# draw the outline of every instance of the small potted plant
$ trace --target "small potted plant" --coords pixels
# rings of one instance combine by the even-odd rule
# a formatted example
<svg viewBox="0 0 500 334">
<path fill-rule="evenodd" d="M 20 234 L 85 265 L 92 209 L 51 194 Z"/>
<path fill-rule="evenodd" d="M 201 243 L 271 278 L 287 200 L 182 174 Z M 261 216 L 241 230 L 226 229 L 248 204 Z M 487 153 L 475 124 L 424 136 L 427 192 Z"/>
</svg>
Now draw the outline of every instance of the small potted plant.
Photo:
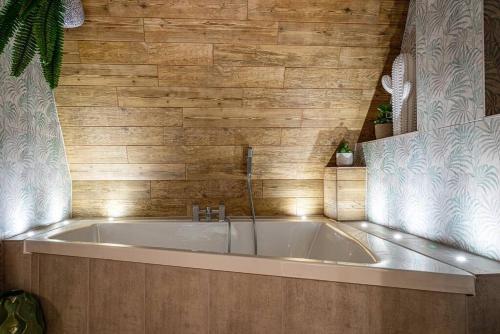
<svg viewBox="0 0 500 334">
<path fill-rule="evenodd" d="M 353 152 L 349 145 L 346 141 L 342 141 L 337 150 L 336 155 L 336 162 L 337 166 L 341 167 L 342 166 L 352 166 L 353 164 L 354 157 L 353 156 Z"/>
<path fill-rule="evenodd" d="M 392 105 L 388 103 L 385 103 L 378 106 L 377 111 L 378 109 L 378 115 L 376 120 L 374 121 L 375 125 L 375 133 L 376 139 L 379 139 L 389 137 L 393 135 L 392 109 Z"/>
</svg>

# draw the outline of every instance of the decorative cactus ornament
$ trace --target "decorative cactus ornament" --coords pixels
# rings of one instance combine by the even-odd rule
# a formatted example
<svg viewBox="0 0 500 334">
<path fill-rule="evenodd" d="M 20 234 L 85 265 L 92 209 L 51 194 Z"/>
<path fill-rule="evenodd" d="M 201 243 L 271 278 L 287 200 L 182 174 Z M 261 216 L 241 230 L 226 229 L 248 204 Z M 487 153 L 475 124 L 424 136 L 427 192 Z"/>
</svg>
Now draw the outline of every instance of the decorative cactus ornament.
<svg viewBox="0 0 500 334">
<path fill-rule="evenodd" d="M 416 125 L 413 124 L 414 118 L 408 110 L 406 102 L 412 90 L 412 84 L 408 79 L 409 73 L 414 65 L 413 57 L 409 54 L 401 54 L 394 60 L 392 71 L 392 77 L 387 75 L 383 76 L 382 81 L 382 85 L 387 92 L 392 95 L 391 99 L 393 114 L 393 130 L 395 136 L 404 133 L 411 132 Z"/>
</svg>

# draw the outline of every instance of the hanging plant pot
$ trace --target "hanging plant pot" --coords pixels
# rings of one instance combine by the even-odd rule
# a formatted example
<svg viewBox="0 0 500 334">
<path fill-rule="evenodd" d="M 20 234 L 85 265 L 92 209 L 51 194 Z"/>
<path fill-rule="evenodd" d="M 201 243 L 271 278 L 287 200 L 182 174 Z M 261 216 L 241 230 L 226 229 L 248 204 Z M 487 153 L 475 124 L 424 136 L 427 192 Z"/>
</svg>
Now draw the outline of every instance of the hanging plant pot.
<svg viewBox="0 0 500 334">
<path fill-rule="evenodd" d="M 85 19 L 83 6 L 81 0 L 62 0 L 65 8 L 64 19 L 64 28 L 74 28 L 79 27 L 83 25 Z"/>
</svg>

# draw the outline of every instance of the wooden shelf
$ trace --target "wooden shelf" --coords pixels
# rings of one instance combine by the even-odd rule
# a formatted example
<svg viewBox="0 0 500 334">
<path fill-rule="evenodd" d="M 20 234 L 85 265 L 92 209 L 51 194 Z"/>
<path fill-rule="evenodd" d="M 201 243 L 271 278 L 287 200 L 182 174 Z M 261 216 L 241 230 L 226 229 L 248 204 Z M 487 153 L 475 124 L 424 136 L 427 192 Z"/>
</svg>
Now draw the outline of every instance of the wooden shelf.
<svg viewBox="0 0 500 334">
<path fill-rule="evenodd" d="M 366 187 L 366 180 L 367 178 L 366 167 L 326 167 L 324 175 L 324 215 L 330 218 L 343 221 L 358 220 L 364 220 L 366 217 L 365 207 Z"/>
</svg>

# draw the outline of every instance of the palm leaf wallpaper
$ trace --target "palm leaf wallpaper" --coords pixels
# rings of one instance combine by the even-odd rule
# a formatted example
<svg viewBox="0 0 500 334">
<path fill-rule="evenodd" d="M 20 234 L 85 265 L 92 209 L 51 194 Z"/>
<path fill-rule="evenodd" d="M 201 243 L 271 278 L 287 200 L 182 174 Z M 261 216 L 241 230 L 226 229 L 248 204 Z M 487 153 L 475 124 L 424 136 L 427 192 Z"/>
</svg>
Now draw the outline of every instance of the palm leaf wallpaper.
<svg viewBox="0 0 500 334">
<path fill-rule="evenodd" d="M 11 56 L 18 46 L 9 44 L 4 54 L 0 56 L 0 130 L 0 235 L 7 237 L 24 231 L 34 226 L 56 222 L 70 216 L 71 182 L 65 155 L 64 146 L 52 92 L 45 81 L 37 58 L 18 79 L 10 75 Z"/>
<path fill-rule="evenodd" d="M 484 118 L 484 96 L 485 86 L 482 67 L 484 58 L 482 22 L 482 1 L 428 0 L 417 0 L 418 123 L 420 131 L 363 144 L 368 173 L 367 202 L 367 214 L 370 221 L 398 229 L 496 259 L 500 261 L 500 116 Z"/>
<path fill-rule="evenodd" d="M 417 0 L 417 64 L 418 108 L 419 130 L 425 131 L 446 126 L 462 124 L 482 118 L 485 114 L 484 107 L 483 7 L 482 1 L 471 0 Z"/>
<path fill-rule="evenodd" d="M 437 129 L 427 132 L 417 132 L 364 144 L 365 159 L 368 167 L 367 210 L 370 221 L 408 232 L 493 258 L 500 260 L 500 117 L 495 117 L 462 125 Z"/>
<path fill-rule="evenodd" d="M 486 92 L 486 115 L 500 114 L 500 2 L 497 0 L 484 0 L 485 53 L 485 70 Z"/>
</svg>

